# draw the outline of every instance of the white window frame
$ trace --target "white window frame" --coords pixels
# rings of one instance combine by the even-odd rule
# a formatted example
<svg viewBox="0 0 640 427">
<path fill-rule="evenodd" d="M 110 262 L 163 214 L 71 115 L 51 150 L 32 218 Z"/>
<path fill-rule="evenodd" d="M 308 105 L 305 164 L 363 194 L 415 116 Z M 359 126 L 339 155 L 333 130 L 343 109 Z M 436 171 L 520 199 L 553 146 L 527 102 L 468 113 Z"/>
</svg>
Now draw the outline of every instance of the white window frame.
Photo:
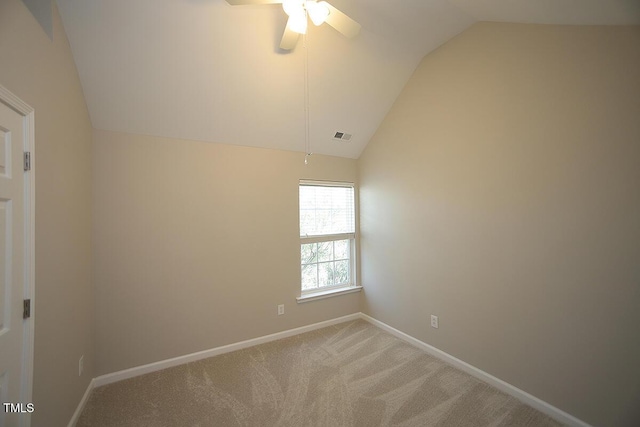
<svg viewBox="0 0 640 427">
<path fill-rule="evenodd" d="M 354 232 L 326 235 L 300 236 L 300 250 L 304 244 L 317 243 L 342 240 L 348 240 L 350 249 L 349 258 L 349 276 L 350 280 L 348 284 L 325 286 L 313 289 L 305 290 L 302 289 L 302 259 L 301 254 L 299 260 L 300 276 L 300 286 L 301 296 L 297 298 L 298 302 L 323 298 L 339 294 L 359 291 L 362 287 L 357 285 L 356 265 L 357 259 L 357 197 L 355 184 L 351 182 L 325 181 L 314 180 L 300 180 L 298 189 L 302 186 L 336 187 L 351 188 L 353 192 L 353 214 Z M 298 213 L 300 216 L 300 200 L 298 206 Z"/>
</svg>

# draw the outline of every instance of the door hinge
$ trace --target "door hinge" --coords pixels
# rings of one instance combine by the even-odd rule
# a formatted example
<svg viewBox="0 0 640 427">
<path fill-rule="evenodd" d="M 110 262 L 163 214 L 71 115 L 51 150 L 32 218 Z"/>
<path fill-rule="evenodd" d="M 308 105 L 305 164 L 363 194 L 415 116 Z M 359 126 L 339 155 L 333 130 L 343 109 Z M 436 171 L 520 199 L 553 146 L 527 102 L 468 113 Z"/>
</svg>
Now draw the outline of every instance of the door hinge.
<svg viewBox="0 0 640 427">
<path fill-rule="evenodd" d="M 30 152 L 24 152 L 24 158 L 23 156 L 24 162 L 24 171 L 30 171 L 31 169 L 31 163 Z"/>
<path fill-rule="evenodd" d="M 23 319 L 25 319 L 30 318 L 31 314 L 31 308 L 30 299 L 27 299 L 23 300 Z"/>
</svg>

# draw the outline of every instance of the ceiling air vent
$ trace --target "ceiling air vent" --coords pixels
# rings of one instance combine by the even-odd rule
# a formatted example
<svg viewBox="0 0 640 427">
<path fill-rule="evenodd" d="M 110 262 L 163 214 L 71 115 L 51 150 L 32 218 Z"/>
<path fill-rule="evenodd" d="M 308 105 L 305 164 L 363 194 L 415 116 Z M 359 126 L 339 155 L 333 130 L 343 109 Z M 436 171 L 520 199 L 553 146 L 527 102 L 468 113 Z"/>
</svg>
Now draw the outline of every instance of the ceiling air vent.
<svg viewBox="0 0 640 427">
<path fill-rule="evenodd" d="M 336 132 L 334 136 L 334 139 L 346 141 L 349 141 L 352 137 L 352 135 L 347 133 L 341 132 Z"/>
</svg>

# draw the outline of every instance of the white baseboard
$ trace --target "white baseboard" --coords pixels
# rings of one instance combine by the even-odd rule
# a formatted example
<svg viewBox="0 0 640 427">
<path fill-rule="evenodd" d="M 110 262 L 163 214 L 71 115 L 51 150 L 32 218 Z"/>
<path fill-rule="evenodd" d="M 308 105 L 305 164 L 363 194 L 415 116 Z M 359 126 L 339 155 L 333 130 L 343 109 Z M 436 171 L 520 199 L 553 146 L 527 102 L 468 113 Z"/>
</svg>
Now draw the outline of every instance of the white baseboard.
<svg viewBox="0 0 640 427">
<path fill-rule="evenodd" d="M 223 346 L 128 369 L 96 377 L 90 383 L 68 426 L 73 427 L 77 421 L 93 388 L 183 364 L 200 360 L 300 334 L 351 320 L 362 319 L 417 347 L 459 369 L 479 379 L 564 424 L 574 427 L 591 427 L 590 425 L 536 397 L 459 359 L 367 315 L 362 312 L 349 315 L 268 335 Z"/>
<path fill-rule="evenodd" d="M 82 398 L 71 419 L 67 427 L 74 427 L 76 424 L 92 391 L 95 386 L 95 379 L 92 379 L 89 384 Z"/>
<path fill-rule="evenodd" d="M 568 426 L 577 427 L 591 427 L 590 425 L 579 419 L 524 391 L 469 364 L 449 354 L 419 340 L 363 313 L 359 313 L 361 318 L 399 338 L 423 350 L 437 358 L 481 380 L 558 421 Z"/>
<path fill-rule="evenodd" d="M 94 388 L 115 382 L 171 367 L 212 357 L 269 342 L 289 337 L 344 322 L 359 319 L 361 314 L 361 312 L 317 323 L 280 332 L 223 346 L 190 354 L 148 364 L 100 376 L 94 379 Z"/>
</svg>

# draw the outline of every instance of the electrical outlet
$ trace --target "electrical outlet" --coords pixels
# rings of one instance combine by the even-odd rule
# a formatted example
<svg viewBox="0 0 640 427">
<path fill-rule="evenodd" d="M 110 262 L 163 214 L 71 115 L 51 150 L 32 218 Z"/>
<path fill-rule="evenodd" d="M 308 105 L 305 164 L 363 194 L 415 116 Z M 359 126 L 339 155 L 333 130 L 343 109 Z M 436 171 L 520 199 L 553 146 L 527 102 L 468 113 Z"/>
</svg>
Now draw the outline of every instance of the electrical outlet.
<svg viewBox="0 0 640 427">
<path fill-rule="evenodd" d="M 284 310 L 284 304 L 279 304 L 277 308 L 279 309 L 277 311 L 278 315 L 284 315 L 285 311 Z"/>
<path fill-rule="evenodd" d="M 81 376 L 83 372 L 84 364 L 84 356 L 82 355 L 79 360 L 78 371 L 78 376 Z"/>
<path fill-rule="evenodd" d="M 431 315 L 431 327 L 436 328 L 436 329 L 439 328 L 438 317 L 439 316 Z"/>
</svg>

